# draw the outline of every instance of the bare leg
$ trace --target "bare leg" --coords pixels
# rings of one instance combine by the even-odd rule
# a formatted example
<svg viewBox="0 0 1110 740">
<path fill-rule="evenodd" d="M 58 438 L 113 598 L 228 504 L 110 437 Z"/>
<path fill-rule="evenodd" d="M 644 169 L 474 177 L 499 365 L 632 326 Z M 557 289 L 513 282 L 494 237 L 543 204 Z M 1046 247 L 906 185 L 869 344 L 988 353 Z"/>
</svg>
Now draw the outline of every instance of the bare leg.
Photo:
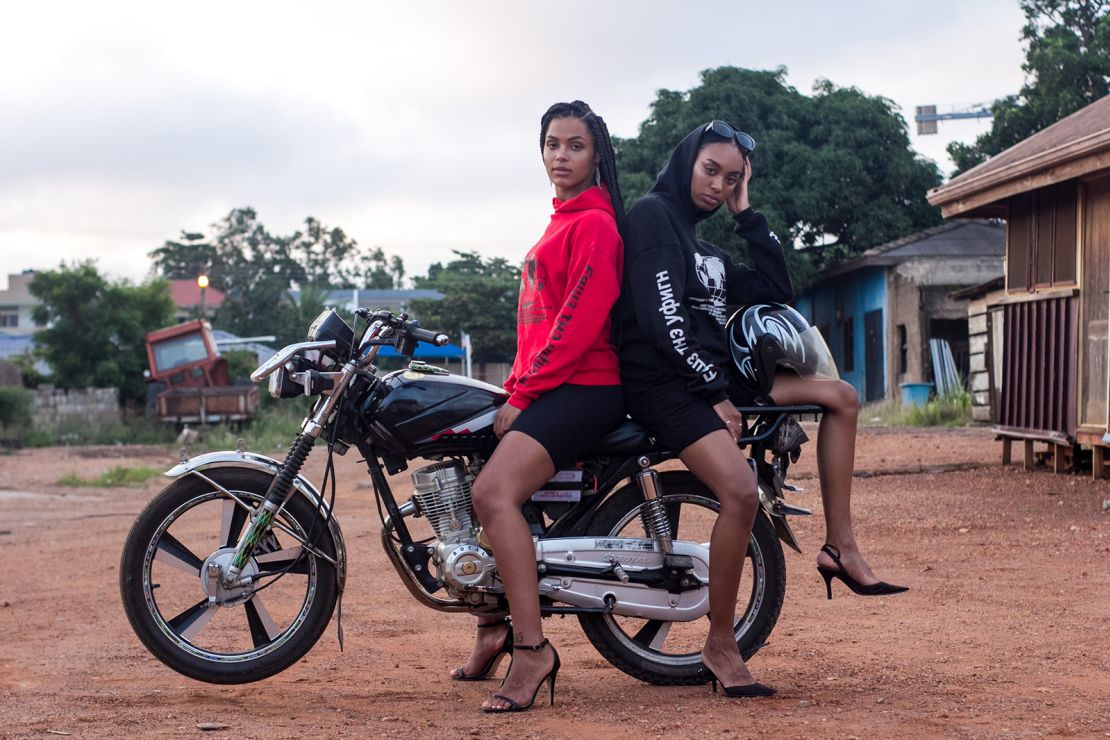
<svg viewBox="0 0 1110 740">
<path fill-rule="evenodd" d="M 758 507 L 758 493 L 754 474 L 728 432 L 720 430 L 705 436 L 683 450 L 680 455 L 685 466 L 716 495 L 720 503 L 720 512 L 711 534 L 710 547 L 710 629 L 703 651 L 702 660 L 726 687 L 751 684 L 755 680 L 740 655 L 733 631 L 738 589 L 750 535 Z"/>
<path fill-rule="evenodd" d="M 452 678 L 458 679 L 464 675 L 475 676 L 486 666 L 491 657 L 501 650 L 505 642 L 509 625 L 501 627 L 490 627 L 476 630 L 476 636 L 471 653 L 465 665 L 451 670 L 450 674 Z M 483 616 L 478 619 L 478 625 L 502 624 L 502 618 L 496 617 Z"/>
<path fill-rule="evenodd" d="M 535 549 L 527 523 L 520 510 L 521 504 L 554 474 L 554 466 L 545 449 L 534 439 L 523 433 L 510 431 L 502 439 L 474 484 L 473 497 L 475 511 L 491 543 L 512 616 L 515 642 L 521 645 L 536 645 L 543 640 L 537 585 Z M 551 650 L 535 651 L 515 650 L 512 664 L 499 693 L 524 704 L 532 697 L 532 690 L 553 666 L 554 656 Z M 482 706 L 488 708 L 508 708 L 507 702 L 491 697 Z"/>
<path fill-rule="evenodd" d="M 848 574 L 866 586 L 879 581 L 860 552 L 852 529 L 851 506 L 851 491 L 859 401 L 855 389 L 847 382 L 836 380 L 804 379 L 791 372 L 784 372 L 776 375 L 771 394 L 776 402 L 783 405 L 809 403 L 821 404 L 826 410 L 818 428 L 817 451 L 818 470 L 826 528 L 826 542 L 838 549 Z M 827 554 L 819 553 L 817 564 L 836 569 L 835 564 Z"/>
</svg>

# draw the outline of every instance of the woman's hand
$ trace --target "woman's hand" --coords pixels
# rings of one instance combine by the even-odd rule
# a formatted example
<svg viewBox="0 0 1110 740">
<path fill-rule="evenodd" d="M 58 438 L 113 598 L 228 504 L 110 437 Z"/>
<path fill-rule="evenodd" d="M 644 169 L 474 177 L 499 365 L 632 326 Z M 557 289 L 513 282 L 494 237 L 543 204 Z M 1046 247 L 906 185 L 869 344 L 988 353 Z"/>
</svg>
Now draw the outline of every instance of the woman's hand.
<svg viewBox="0 0 1110 740">
<path fill-rule="evenodd" d="M 713 409 L 725 424 L 727 430 L 735 442 L 737 442 L 740 434 L 741 424 L 741 416 L 731 401 L 726 399 L 714 405 Z"/>
<path fill-rule="evenodd" d="M 496 414 L 494 421 L 494 429 L 495 435 L 499 438 L 503 437 L 510 429 L 517 418 L 521 414 L 521 410 L 506 402 L 501 406 Z"/>
<path fill-rule="evenodd" d="M 747 209 L 750 205 L 748 197 L 748 184 L 752 173 L 752 169 L 750 157 L 744 156 L 745 163 L 744 170 L 740 181 L 735 187 L 727 199 L 728 207 L 732 215 L 736 215 Z"/>
</svg>

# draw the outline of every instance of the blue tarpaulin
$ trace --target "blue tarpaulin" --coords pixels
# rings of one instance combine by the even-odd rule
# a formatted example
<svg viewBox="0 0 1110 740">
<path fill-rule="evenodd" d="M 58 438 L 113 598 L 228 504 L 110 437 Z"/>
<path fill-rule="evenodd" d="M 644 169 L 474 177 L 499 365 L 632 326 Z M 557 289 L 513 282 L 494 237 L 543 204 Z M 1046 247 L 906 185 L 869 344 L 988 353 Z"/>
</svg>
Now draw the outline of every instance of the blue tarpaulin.
<svg viewBox="0 0 1110 740">
<path fill-rule="evenodd" d="M 413 357 L 419 359 L 461 359 L 465 357 L 465 351 L 457 345 L 450 343 L 444 346 L 436 346 L 423 342 L 419 342 Z M 401 355 L 391 346 L 382 346 L 377 357 L 396 357 Z"/>
</svg>

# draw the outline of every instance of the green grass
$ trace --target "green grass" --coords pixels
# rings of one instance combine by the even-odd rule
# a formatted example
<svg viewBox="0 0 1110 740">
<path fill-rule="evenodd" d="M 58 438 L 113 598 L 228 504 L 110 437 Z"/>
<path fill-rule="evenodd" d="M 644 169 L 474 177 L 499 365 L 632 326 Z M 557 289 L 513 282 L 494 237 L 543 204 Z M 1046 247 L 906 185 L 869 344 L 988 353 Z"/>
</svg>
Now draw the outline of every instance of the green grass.
<svg viewBox="0 0 1110 740">
<path fill-rule="evenodd" d="M 281 403 L 262 404 L 254 420 L 248 424 L 234 427 L 222 424 L 204 428 L 192 427 L 202 435 L 198 443 L 189 445 L 191 453 L 194 447 L 199 451 L 234 449 L 239 438 L 244 439 L 247 449 L 257 451 L 270 452 L 288 449 L 293 440 L 299 432 L 301 424 L 309 408 L 305 399 L 288 399 Z"/>
<path fill-rule="evenodd" d="M 907 415 L 907 424 L 913 426 L 962 426 L 972 421 L 971 394 L 965 390 L 956 393 L 932 399 L 923 406 L 910 406 Z"/>
<path fill-rule="evenodd" d="M 860 426 L 935 426 L 953 427 L 964 426 L 972 421 L 971 394 L 965 390 L 942 397 L 935 397 L 922 406 L 904 406 L 895 402 L 885 402 L 870 404 L 860 410 Z"/>
<path fill-rule="evenodd" d="M 179 447 L 177 440 L 180 429 L 173 425 L 147 418 L 141 413 L 125 411 L 117 422 L 100 422 L 93 424 L 77 422 L 54 425 L 39 425 L 29 431 L 21 441 L 23 446 L 32 447 L 106 445 L 146 445 L 162 447 L 170 450 Z M 243 437 L 249 449 L 261 451 L 286 450 L 299 430 L 300 425 L 309 407 L 307 399 L 274 400 L 267 395 L 260 405 L 256 418 L 252 422 L 189 427 L 200 434 L 200 440 L 186 444 L 191 453 L 235 448 L 238 438 Z"/>
<path fill-rule="evenodd" d="M 145 484 L 148 480 L 161 476 L 163 471 L 146 466 L 132 467 L 116 466 L 96 478 L 82 478 L 74 471 L 56 480 L 55 485 L 71 487 L 105 487 L 109 488 L 122 487 L 139 487 Z"/>
<path fill-rule="evenodd" d="M 168 446 L 175 440 L 176 433 L 172 426 L 147 419 L 141 414 L 124 412 L 119 421 L 89 423 L 76 421 L 59 424 L 35 426 L 24 442 L 27 447 L 45 447 L 61 445 L 145 445 Z"/>
</svg>

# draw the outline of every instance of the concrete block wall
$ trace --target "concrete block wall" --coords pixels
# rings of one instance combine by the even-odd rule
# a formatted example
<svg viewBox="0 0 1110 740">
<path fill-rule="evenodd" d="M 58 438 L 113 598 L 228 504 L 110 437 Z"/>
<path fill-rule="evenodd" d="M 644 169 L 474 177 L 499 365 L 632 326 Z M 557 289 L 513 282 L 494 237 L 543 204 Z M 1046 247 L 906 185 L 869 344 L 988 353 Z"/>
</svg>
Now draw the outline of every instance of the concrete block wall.
<svg viewBox="0 0 1110 740">
<path fill-rule="evenodd" d="M 53 425 L 69 422 L 98 423 L 120 421 L 120 413 L 118 388 L 91 388 L 64 390 L 44 385 L 36 389 L 34 399 L 34 416 L 36 424 Z"/>
</svg>

